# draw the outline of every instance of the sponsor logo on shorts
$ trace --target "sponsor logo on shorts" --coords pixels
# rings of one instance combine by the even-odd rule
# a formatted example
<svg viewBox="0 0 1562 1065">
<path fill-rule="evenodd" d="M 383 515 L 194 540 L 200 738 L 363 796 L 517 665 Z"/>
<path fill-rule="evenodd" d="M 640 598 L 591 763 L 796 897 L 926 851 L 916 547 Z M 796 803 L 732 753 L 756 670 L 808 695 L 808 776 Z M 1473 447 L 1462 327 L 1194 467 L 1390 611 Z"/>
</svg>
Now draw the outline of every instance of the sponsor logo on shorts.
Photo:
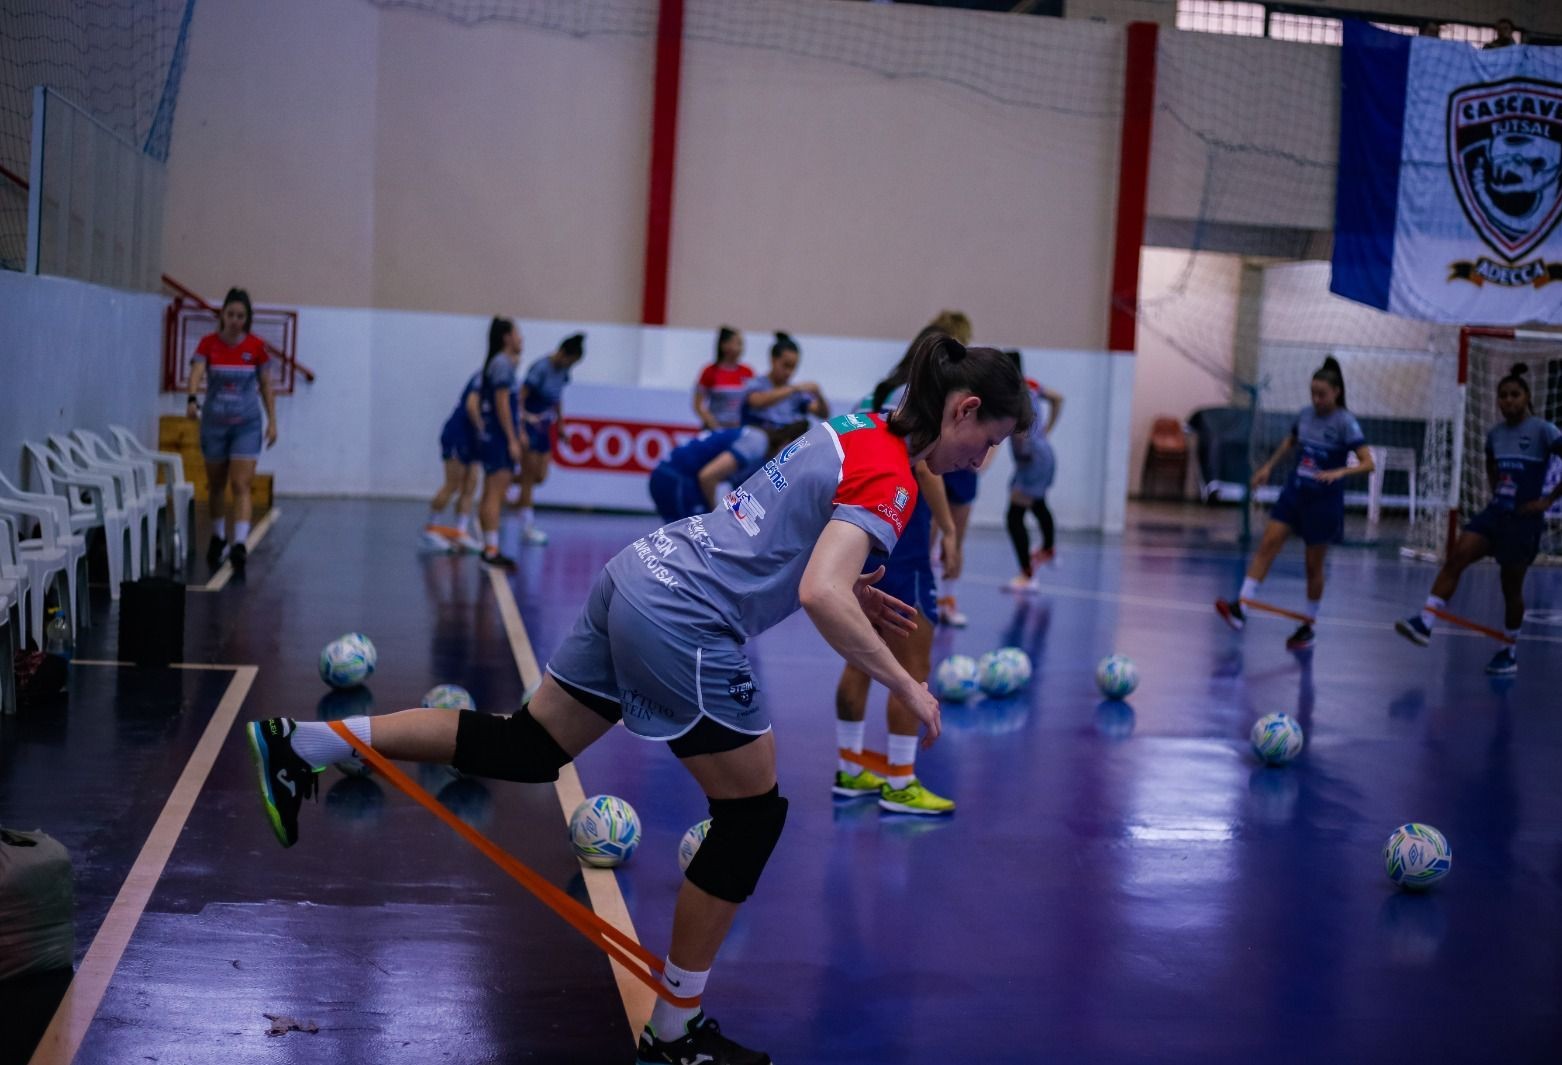
<svg viewBox="0 0 1562 1065">
<path fill-rule="evenodd" d="M 621 707 L 624 714 L 642 721 L 649 721 L 655 718 L 671 719 L 673 715 L 666 707 L 635 690 L 623 690 L 621 694 Z"/>
<path fill-rule="evenodd" d="M 805 437 L 800 437 L 789 444 L 778 454 L 776 461 L 778 465 L 784 465 L 794 457 L 802 450 L 810 446 L 809 440 Z"/>
<path fill-rule="evenodd" d="M 905 488 L 897 486 L 895 490 L 893 505 L 897 511 L 904 511 L 909 499 L 909 494 Z"/>
<path fill-rule="evenodd" d="M 776 493 L 780 493 L 788 487 L 789 482 L 782 474 L 776 461 L 771 460 L 764 463 L 763 470 Z"/>
<path fill-rule="evenodd" d="M 739 673 L 733 676 L 729 682 L 729 695 L 740 704 L 746 707 L 751 705 L 757 689 L 750 674 Z"/>
<path fill-rule="evenodd" d="M 747 489 L 739 488 L 727 494 L 724 500 L 727 510 L 731 512 L 745 532 L 752 537 L 759 534 L 759 522 L 765 515 L 766 511 Z"/>
</svg>

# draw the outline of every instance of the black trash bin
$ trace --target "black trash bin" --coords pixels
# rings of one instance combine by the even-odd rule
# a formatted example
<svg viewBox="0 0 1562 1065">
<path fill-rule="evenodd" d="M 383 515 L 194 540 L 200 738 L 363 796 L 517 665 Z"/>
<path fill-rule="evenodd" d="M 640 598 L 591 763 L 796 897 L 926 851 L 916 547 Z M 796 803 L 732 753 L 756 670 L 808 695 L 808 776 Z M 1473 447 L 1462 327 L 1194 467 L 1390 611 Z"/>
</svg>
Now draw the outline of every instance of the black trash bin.
<svg viewBox="0 0 1562 1065">
<path fill-rule="evenodd" d="M 119 621 L 119 658 L 141 667 L 164 667 L 183 659 L 186 586 L 181 582 L 163 577 L 147 577 L 139 580 L 122 582 Z"/>
</svg>

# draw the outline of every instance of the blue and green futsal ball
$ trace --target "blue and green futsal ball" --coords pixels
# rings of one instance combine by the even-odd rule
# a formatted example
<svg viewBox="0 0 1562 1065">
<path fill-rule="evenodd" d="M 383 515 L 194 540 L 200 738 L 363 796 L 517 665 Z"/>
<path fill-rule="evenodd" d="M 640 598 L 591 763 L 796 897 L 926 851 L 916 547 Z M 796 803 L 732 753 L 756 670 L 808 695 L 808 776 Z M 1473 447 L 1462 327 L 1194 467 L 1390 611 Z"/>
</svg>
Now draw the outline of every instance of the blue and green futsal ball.
<svg viewBox="0 0 1562 1065">
<path fill-rule="evenodd" d="M 1438 829 L 1426 824 L 1413 822 L 1402 825 L 1391 834 L 1384 846 L 1384 861 L 1387 875 L 1397 886 L 1412 891 L 1424 890 L 1447 876 L 1451 869 L 1452 850 L 1445 836 Z"/>
<path fill-rule="evenodd" d="M 320 654 L 319 669 L 322 679 L 333 688 L 349 688 L 362 684 L 373 672 L 377 664 L 377 651 L 368 637 L 361 633 L 349 633 L 328 643 Z"/>
<path fill-rule="evenodd" d="M 711 819 L 705 819 L 690 827 L 681 838 L 678 850 L 678 860 L 681 873 L 686 871 L 707 835 L 711 825 Z"/>
<path fill-rule="evenodd" d="M 1262 761 L 1270 765 L 1281 765 L 1289 763 L 1301 753 L 1305 744 L 1304 731 L 1296 719 L 1282 711 L 1265 715 L 1256 721 L 1250 732 L 1250 739 L 1253 750 Z"/>
<path fill-rule="evenodd" d="M 423 695 L 420 705 L 428 708 L 449 709 L 469 711 L 476 711 L 475 701 L 469 692 L 461 686 L 453 684 L 440 684 L 432 688 Z"/>
<path fill-rule="evenodd" d="M 933 693 L 942 700 L 953 702 L 964 702 L 976 695 L 980 689 L 977 661 L 968 655 L 953 654 L 941 661 L 934 673 Z"/>
<path fill-rule="evenodd" d="M 623 799 L 609 795 L 597 795 L 581 803 L 571 815 L 569 827 L 571 842 L 579 859 L 587 865 L 608 868 L 622 864 L 632 856 L 641 839 L 641 823 L 634 809 Z"/>
<path fill-rule="evenodd" d="M 1096 681 L 1101 692 L 1109 699 L 1124 699 L 1137 688 L 1139 681 L 1138 669 L 1127 656 L 1120 654 L 1112 654 L 1101 660 L 1096 669 Z"/>
<path fill-rule="evenodd" d="M 1011 695 L 1023 688 L 1030 681 L 1032 670 L 1031 662 L 1025 652 L 1016 647 L 1005 647 L 998 650 L 985 653 L 976 662 L 977 683 L 982 692 L 990 697 L 1001 698 Z"/>
</svg>

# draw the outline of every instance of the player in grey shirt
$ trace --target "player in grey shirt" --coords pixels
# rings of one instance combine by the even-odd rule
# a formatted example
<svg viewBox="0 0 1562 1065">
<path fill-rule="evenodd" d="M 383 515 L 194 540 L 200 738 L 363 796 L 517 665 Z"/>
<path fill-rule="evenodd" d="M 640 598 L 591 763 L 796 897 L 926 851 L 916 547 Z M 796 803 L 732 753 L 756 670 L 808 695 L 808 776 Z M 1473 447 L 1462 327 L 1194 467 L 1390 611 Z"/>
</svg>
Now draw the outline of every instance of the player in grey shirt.
<svg viewBox="0 0 1562 1065">
<path fill-rule="evenodd" d="M 768 1055 L 742 1048 L 704 1017 L 697 1004 L 719 947 L 741 903 L 752 893 L 783 827 L 787 806 L 776 785 L 775 748 L 764 698 L 743 654 L 743 642 L 803 607 L 825 640 L 848 661 L 897 694 L 926 725 L 925 744 L 940 734 L 939 702 L 898 664 L 885 641 L 909 630 L 911 608 L 871 587 L 880 573 L 862 573 L 870 554 L 892 549 L 917 498 L 911 465 L 924 459 L 934 473 L 979 466 L 994 446 L 1030 423 L 1031 411 L 1019 373 L 1001 353 L 935 336 L 913 355 L 908 399 L 888 420 L 876 414 L 846 414 L 813 428 L 727 496 L 715 511 L 663 527 L 622 550 L 598 577 L 581 616 L 549 662 L 548 674 L 531 702 L 509 718 L 429 708 L 346 720 L 345 726 L 389 758 L 452 764 L 470 774 L 533 782 L 556 780 L 560 768 L 621 720 L 633 735 L 667 742 L 708 797 L 712 823 L 678 896 L 661 997 L 639 1042 L 639 1062 L 767 1065 Z M 324 723 L 275 718 L 247 725 L 270 821 L 285 846 L 296 840 L 300 796 L 290 777 L 353 755 L 351 747 Z"/>
</svg>

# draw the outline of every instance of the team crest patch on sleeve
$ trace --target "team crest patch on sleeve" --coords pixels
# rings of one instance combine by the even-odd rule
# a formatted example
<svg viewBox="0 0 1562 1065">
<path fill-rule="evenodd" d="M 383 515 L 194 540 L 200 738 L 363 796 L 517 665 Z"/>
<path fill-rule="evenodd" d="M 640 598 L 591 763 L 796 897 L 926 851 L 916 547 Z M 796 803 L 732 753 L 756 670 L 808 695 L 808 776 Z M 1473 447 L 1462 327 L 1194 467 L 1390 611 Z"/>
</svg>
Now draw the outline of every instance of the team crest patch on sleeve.
<svg viewBox="0 0 1562 1065">
<path fill-rule="evenodd" d="M 897 511 L 904 511 L 909 500 L 909 492 L 903 487 L 897 486 L 894 494 L 893 505 Z"/>
<path fill-rule="evenodd" d="M 752 704 L 756 688 L 751 675 L 739 673 L 733 676 L 729 682 L 729 695 L 736 701 L 747 708 Z"/>
<path fill-rule="evenodd" d="M 870 429 L 874 427 L 874 422 L 867 414 L 859 413 L 847 413 L 830 419 L 829 423 L 838 435 L 844 435 L 850 432 L 862 429 Z"/>
<path fill-rule="evenodd" d="M 746 533 L 752 537 L 759 534 L 759 522 L 765 515 L 766 511 L 751 493 L 741 487 L 725 495 L 724 503 L 728 511 L 732 513 Z"/>
</svg>

